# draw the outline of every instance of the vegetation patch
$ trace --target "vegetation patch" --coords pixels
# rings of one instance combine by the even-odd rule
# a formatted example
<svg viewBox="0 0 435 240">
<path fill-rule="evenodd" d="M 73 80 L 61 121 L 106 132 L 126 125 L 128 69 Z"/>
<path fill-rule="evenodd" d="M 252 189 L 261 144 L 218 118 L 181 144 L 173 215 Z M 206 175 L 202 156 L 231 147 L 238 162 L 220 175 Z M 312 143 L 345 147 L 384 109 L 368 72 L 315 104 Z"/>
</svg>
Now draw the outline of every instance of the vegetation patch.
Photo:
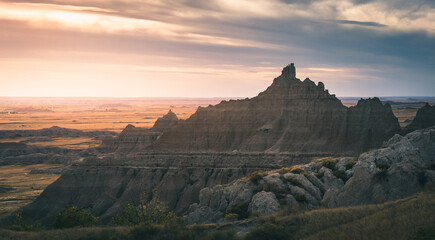
<svg viewBox="0 0 435 240">
<path fill-rule="evenodd" d="M 267 175 L 267 173 L 262 171 L 256 171 L 252 173 L 248 176 L 248 179 L 255 184 L 259 184 L 258 183 L 262 178 L 263 180 L 263 177 Z"/>
<path fill-rule="evenodd" d="M 354 160 L 348 160 L 350 161 L 346 162 L 345 166 L 346 170 L 348 170 L 352 168 L 353 168 L 353 167 L 357 162 Z"/>
<path fill-rule="evenodd" d="M 290 239 L 290 236 L 287 235 L 284 230 L 284 226 L 280 224 L 265 223 L 256 227 L 250 232 L 249 232 L 245 238 L 245 240 L 265 240 L 263 239 L 273 240 Z"/>
<path fill-rule="evenodd" d="M 287 173 L 291 172 L 291 168 L 285 167 L 283 167 L 279 170 L 277 171 L 282 175 L 286 174 Z"/>
<path fill-rule="evenodd" d="M 98 221 L 99 221 L 99 217 L 97 217 L 93 215 L 86 210 L 84 209 L 80 209 L 76 206 L 71 206 L 63 211 L 58 213 L 55 218 L 53 225 L 56 228 L 61 228 L 84 227 L 88 227 L 95 226 Z"/>
<path fill-rule="evenodd" d="M 7 228 L 12 230 L 19 231 L 38 231 L 43 229 L 44 228 L 42 224 L 41 223 L 37 223 L 33 225 L 27 223 L 23 218 L 21 214 L 22 214 L 22 209 L 18 209 L 20 210 L 15 211 L 12 218 L 6 225 Z"/>
<path fill-rule="evenodd" d="M 116 225 L 125 225 L 132 226 L 144 223 L 149 224 L 162 224 L 179 221 L 179 217 L 172 211 L 169 211 L 169 209 L 158 197 L 155 189 L 154 188 L 153 193 L 154 198 L 150 201 L 146 201 L 146 194 L 144 193 L 140 194 L 140 202 L 139 206 L 135 206 L 131 203 L 128 203 L 121 206 L 122 210 L 119 214 L 115 215 L 112 219 L 112 223 Z"/>
<path fill-rule="evenodd" d="M 227 211 L 225 217 L 228 215 L 230 217 L 234 217 L 234 215 L 229 215 L 228 214 L 234 214 L 237 215 L 237 219 L 239 220 L 244 219 L 249 217 L 248 206 L 249 206 L 249 202 L 244 202 L 239 204 L 231 206 Z"/>
<path fill-rule="evenodd" d="M 348 180 L 346 174 L 344 170 L 334 170 L 333 173 L 334 177 L 335 175 L 336 177 L 342 179 L 345 183 Z"/>
<path fill-rule="evenodd" d="M 332 170 L 335 170 L 337 162 L 338 162 L 338 159 L 330 158 L 332 157 L 328 157 L 321 160 L 321 165 L 324 167 L 328 168 Z"/>
</svg>

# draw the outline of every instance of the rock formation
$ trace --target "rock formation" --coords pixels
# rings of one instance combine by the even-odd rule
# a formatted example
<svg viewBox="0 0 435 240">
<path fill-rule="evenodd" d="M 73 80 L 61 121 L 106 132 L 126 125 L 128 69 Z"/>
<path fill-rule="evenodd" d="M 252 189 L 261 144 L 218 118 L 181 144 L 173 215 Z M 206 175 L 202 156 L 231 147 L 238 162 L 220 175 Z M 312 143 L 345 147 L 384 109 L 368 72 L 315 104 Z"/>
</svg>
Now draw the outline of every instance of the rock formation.
<svg viewBox="0 0 435 240">
<path fill-rule="evenodd" d="M 203 188 L 227 183 L 260 169 L 272 169 L 279 168 L 283 165 L 292 165 L 310 161 L 312 156 L 305 157 L 290 155 L 249 154 L 245 155 L 239 154 L 150 154 L 128 159 L 124 158 L 89 158 L 70 169 L 65 171 L 59 179 L 47 187 L 41 195 L 32 203 L 24 207 L 22 216 L 31 221 L 41 220 L 45 223 L 51 223 L 56 213 L 72 205 L 84 208 L 99 216 L 104 224 L 109 223 L 112 216 L 120 210 L 120 205 L 129 201 L 137 203 L 139 194 L 145 191 L 152 198 L 152 190 L 156 188 L 160 199 L 178 214 L 183 215 L 192 203 L 198 202 L 199 191 Z"/>
<path fill-rule="evenodd" d="M 133 151 L 141 151 L 147 147 L 152 143 L 164 132 L 168 130 L 172 127 L 178 123 L 178 117 L 170 110 L 167 114 L 160 118 L 158 118 L 151 129 L 136 127 L 130 124 L 115 138 L 105 138 L 99 149 L 103 152 L 112 152 L 119 155 L 125 155 Z"/>
<path fill-rule="evenodd" d="M 416 115 L 412 121 L 409 125 L 407 125 L 403 131 L 405 134 L 413 131 L 419 129 L 430 127 L 435 125 L 435 106 L 430 106 L 427 102 L 423 107 L 418 110 Z"/>
<path fill-rule="evenodd" d="M 190 118 L 178 124 L 166 132 L 145 151 L 208 152 L 228 152 L 232 151 L 253 152 L 287 152 L 340 154 L 351 153 L 360 153 L 371 148 L 378 147 L 386 140 L 400 131 L 400 126 L 389 105 L 384 105 L 376 98 L 365 100 L 360 100 L 355 107 L 347 108 L 333 95 L 324 89 L 323 82 L 317 85 L 308 78 L 303 81 L 297 80 L 295 66 L 291 64 L 283 69 L 281 75 L 275 79 L 269 88 L 252 99 L 223 101 L 217 105 L 204 108 L 200 107 Z"/>
<path fill-rule="evenodd" d="M 335 207 L 355 205 L 372 204 L 406 197 L 422 190 L 427 182 L 435 182 L 435 128 L 414 131 L 406 136 L 394 135 L 383 148 L 361 154 L 356 163 L 352 158 L 342 157 L 337 159 L 329 158 L 319 159 L 307 164 L 265 172 L 259 172 L 225 185 L 218 185 L 202 189 L 199 196 L 200 202 L 192 205 L 185 217 L 187 223 L 206 223 L 223 221 L 225 213 L 235 213 L 250 216 L 278 211 L 280 205 L 302 205 L 310 209 L 320 207 Z M 242 206 L 247 206 L 243 210 Z"/>
</svg>

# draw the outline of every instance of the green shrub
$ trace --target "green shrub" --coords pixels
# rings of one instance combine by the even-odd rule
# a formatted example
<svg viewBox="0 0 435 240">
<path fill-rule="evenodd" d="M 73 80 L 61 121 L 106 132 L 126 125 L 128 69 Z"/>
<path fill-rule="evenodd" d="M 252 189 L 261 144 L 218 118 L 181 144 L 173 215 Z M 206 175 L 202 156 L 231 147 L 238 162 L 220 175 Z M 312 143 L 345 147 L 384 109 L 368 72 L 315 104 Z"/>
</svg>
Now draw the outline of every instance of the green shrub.
<svg viewBox="0 0 435 240">
<path fill-rule="evenodd" d="M 126 203 L 121 206 L 121 213 L 114 215 L 112 219 L 112 223 L 116 225 L 127 225 L 131 226 L 136 225 L 143 223 L 165 224 L 167 223 L 181 221 L 181 220 L 173 211 L 169 211 L 169 209 L 158 197 L 155 190 L 153 190 L 154 197 L 151 201 L 147 202 L 145 193 L 140 194 L 140 206 L 135 206 L 131 203 Z"/>
<path fill-rule="evenodd" d="M 347 181 L 347 177 L 345 171 L 343 170 L 334 170 L 333 173 L 334 177 L 335 175 L 336 177 L 341 179 L 345 182 Z"/>
<path fill-rule="evenodd" d="M 236 214 L 238 220 L 244 219 L 249 217 L 249 214 L 248 209 L 249 203 L 248 202 L 245 202 L 231 206 L 227 211 L 226 214 Z"/>
<path fill-rule="evenodd" d="M 338 161 L 337 159 L 334 159 L 330 157 L 329 157 L 327 158 L 326 158 L 321 161 L 321 165 L 324 167 L 328 168 L 332 170 L 335 170 L 336 165 Z"/>
<path fill-rule="evenodd" d="M 76 206 L 72 206 L 61 212 L 58 212 L 55 218 L 53 225 L 56 228 L 60 228 L 83 227 L 88 227 L 96 225 L 96 224 L 99 220 L 99 218 L 93 215 L 84 209 L 80 209 Z"/>
<path fill-rule="evenodd" d="M 19 209 L 13 213 L 13 216 L 9 223 L 6 224 L 6 227 L 9 229 L 17 231 L 38 231 L 43 229 L 43 225 L 41 223 L 37 223 L 33 225 L 27 223 L 23 218 L 21 214 L 22 214 L 22 209 Z"/>
<path fill-rule="evenodd" d="M 302 185 L 300 181 L 294 176 L 290 175 L 286 176 L 285 179 L 293 185 L 297 186 L 302 187 Z"/>
<path fill-rule="evenodd" d="M 357 162 L 354 160 L 348 160 L 350 161 L 346 162 L 345 166 L 346 170 L 351 169 Z"/>
<path fill-rule="evenodd" d="M 256 171 L 252 173 L 248 176 L 249 180 L 255 184 L 259 184 L 257 183 L 267 174 L 261 171 Z"/>
<path fill-rule="evenodd" d="M 266 223 L 256 227 L 250 232 L 246 235 L 245 240 L 265 240 L 263 239 L 272 240 L 276 240 L 289 239 L 289 236 L 287 236 L 282 225 L 278 224 Z"/>
</svg>

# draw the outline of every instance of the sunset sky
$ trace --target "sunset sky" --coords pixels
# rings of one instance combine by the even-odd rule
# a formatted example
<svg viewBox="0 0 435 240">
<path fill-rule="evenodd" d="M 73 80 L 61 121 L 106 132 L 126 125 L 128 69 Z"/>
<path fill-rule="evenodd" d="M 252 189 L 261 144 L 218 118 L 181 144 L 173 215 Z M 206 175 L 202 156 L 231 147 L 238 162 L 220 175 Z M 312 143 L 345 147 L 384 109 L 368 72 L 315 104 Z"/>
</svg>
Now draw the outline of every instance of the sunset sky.
<svg viewBox="0 0 435 240">
<path fill-rule="evenodd" d="M 322 0 L 318 1 L 290 0 L 128 0 L 0 1 L 0 96 L 113 97 L 252 97 L 265 89 L 280 72 L 282 67 L 292 62 L 297 66 L 297 77 L 303 79 L 307 77 L 316 82 L 323 81 L 330 92 L 342 96 L 435 96 L 435 1 L 421 0 Z"/>
</svg>

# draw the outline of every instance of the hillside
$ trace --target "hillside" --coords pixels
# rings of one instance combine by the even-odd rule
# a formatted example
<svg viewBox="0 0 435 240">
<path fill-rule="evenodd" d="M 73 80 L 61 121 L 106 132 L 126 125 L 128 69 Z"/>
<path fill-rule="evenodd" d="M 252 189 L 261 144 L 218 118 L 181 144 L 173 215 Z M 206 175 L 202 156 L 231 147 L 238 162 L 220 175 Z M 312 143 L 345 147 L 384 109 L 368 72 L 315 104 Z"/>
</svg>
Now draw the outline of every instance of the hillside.
<svg viewBox="0 0 435 240">
<path fill-rule="evenodd" d="M 194 225 L 186 228 L 182 226 L 172 227 L 172 235 L 164 237 L 158 228 L 153 228 L 153 233 L 148 232 L 148 239 L 192 239 L 196 240 L 205 239 L 223 239 L 227 240 L 236 239 L 326 239 L 356 239 L 394 239 L 398 240 L 419 239 L 433 239 L 435 232 L 434 224 L 435 220 L 435 189 L 433 185 L 429 185 L 425 191 L 407 198 L 382 204 L 306 211 L 288 208 L 272 215 L 247 220 L 207 225 Z M 140 231 L 141 227 L 102 227 L 98 228 L 77 228 L 58 230 L 45 230 L 37 232 L 18 232 L 4 229 L 0 229 L 0 239 L 14 239 L 18 240 L 25 239 L 34 240 L 57 239 L 61 238 L 66 240 L 107 239 L 140 239 L 145 236 L 144 230 Z"/>
</svg>

